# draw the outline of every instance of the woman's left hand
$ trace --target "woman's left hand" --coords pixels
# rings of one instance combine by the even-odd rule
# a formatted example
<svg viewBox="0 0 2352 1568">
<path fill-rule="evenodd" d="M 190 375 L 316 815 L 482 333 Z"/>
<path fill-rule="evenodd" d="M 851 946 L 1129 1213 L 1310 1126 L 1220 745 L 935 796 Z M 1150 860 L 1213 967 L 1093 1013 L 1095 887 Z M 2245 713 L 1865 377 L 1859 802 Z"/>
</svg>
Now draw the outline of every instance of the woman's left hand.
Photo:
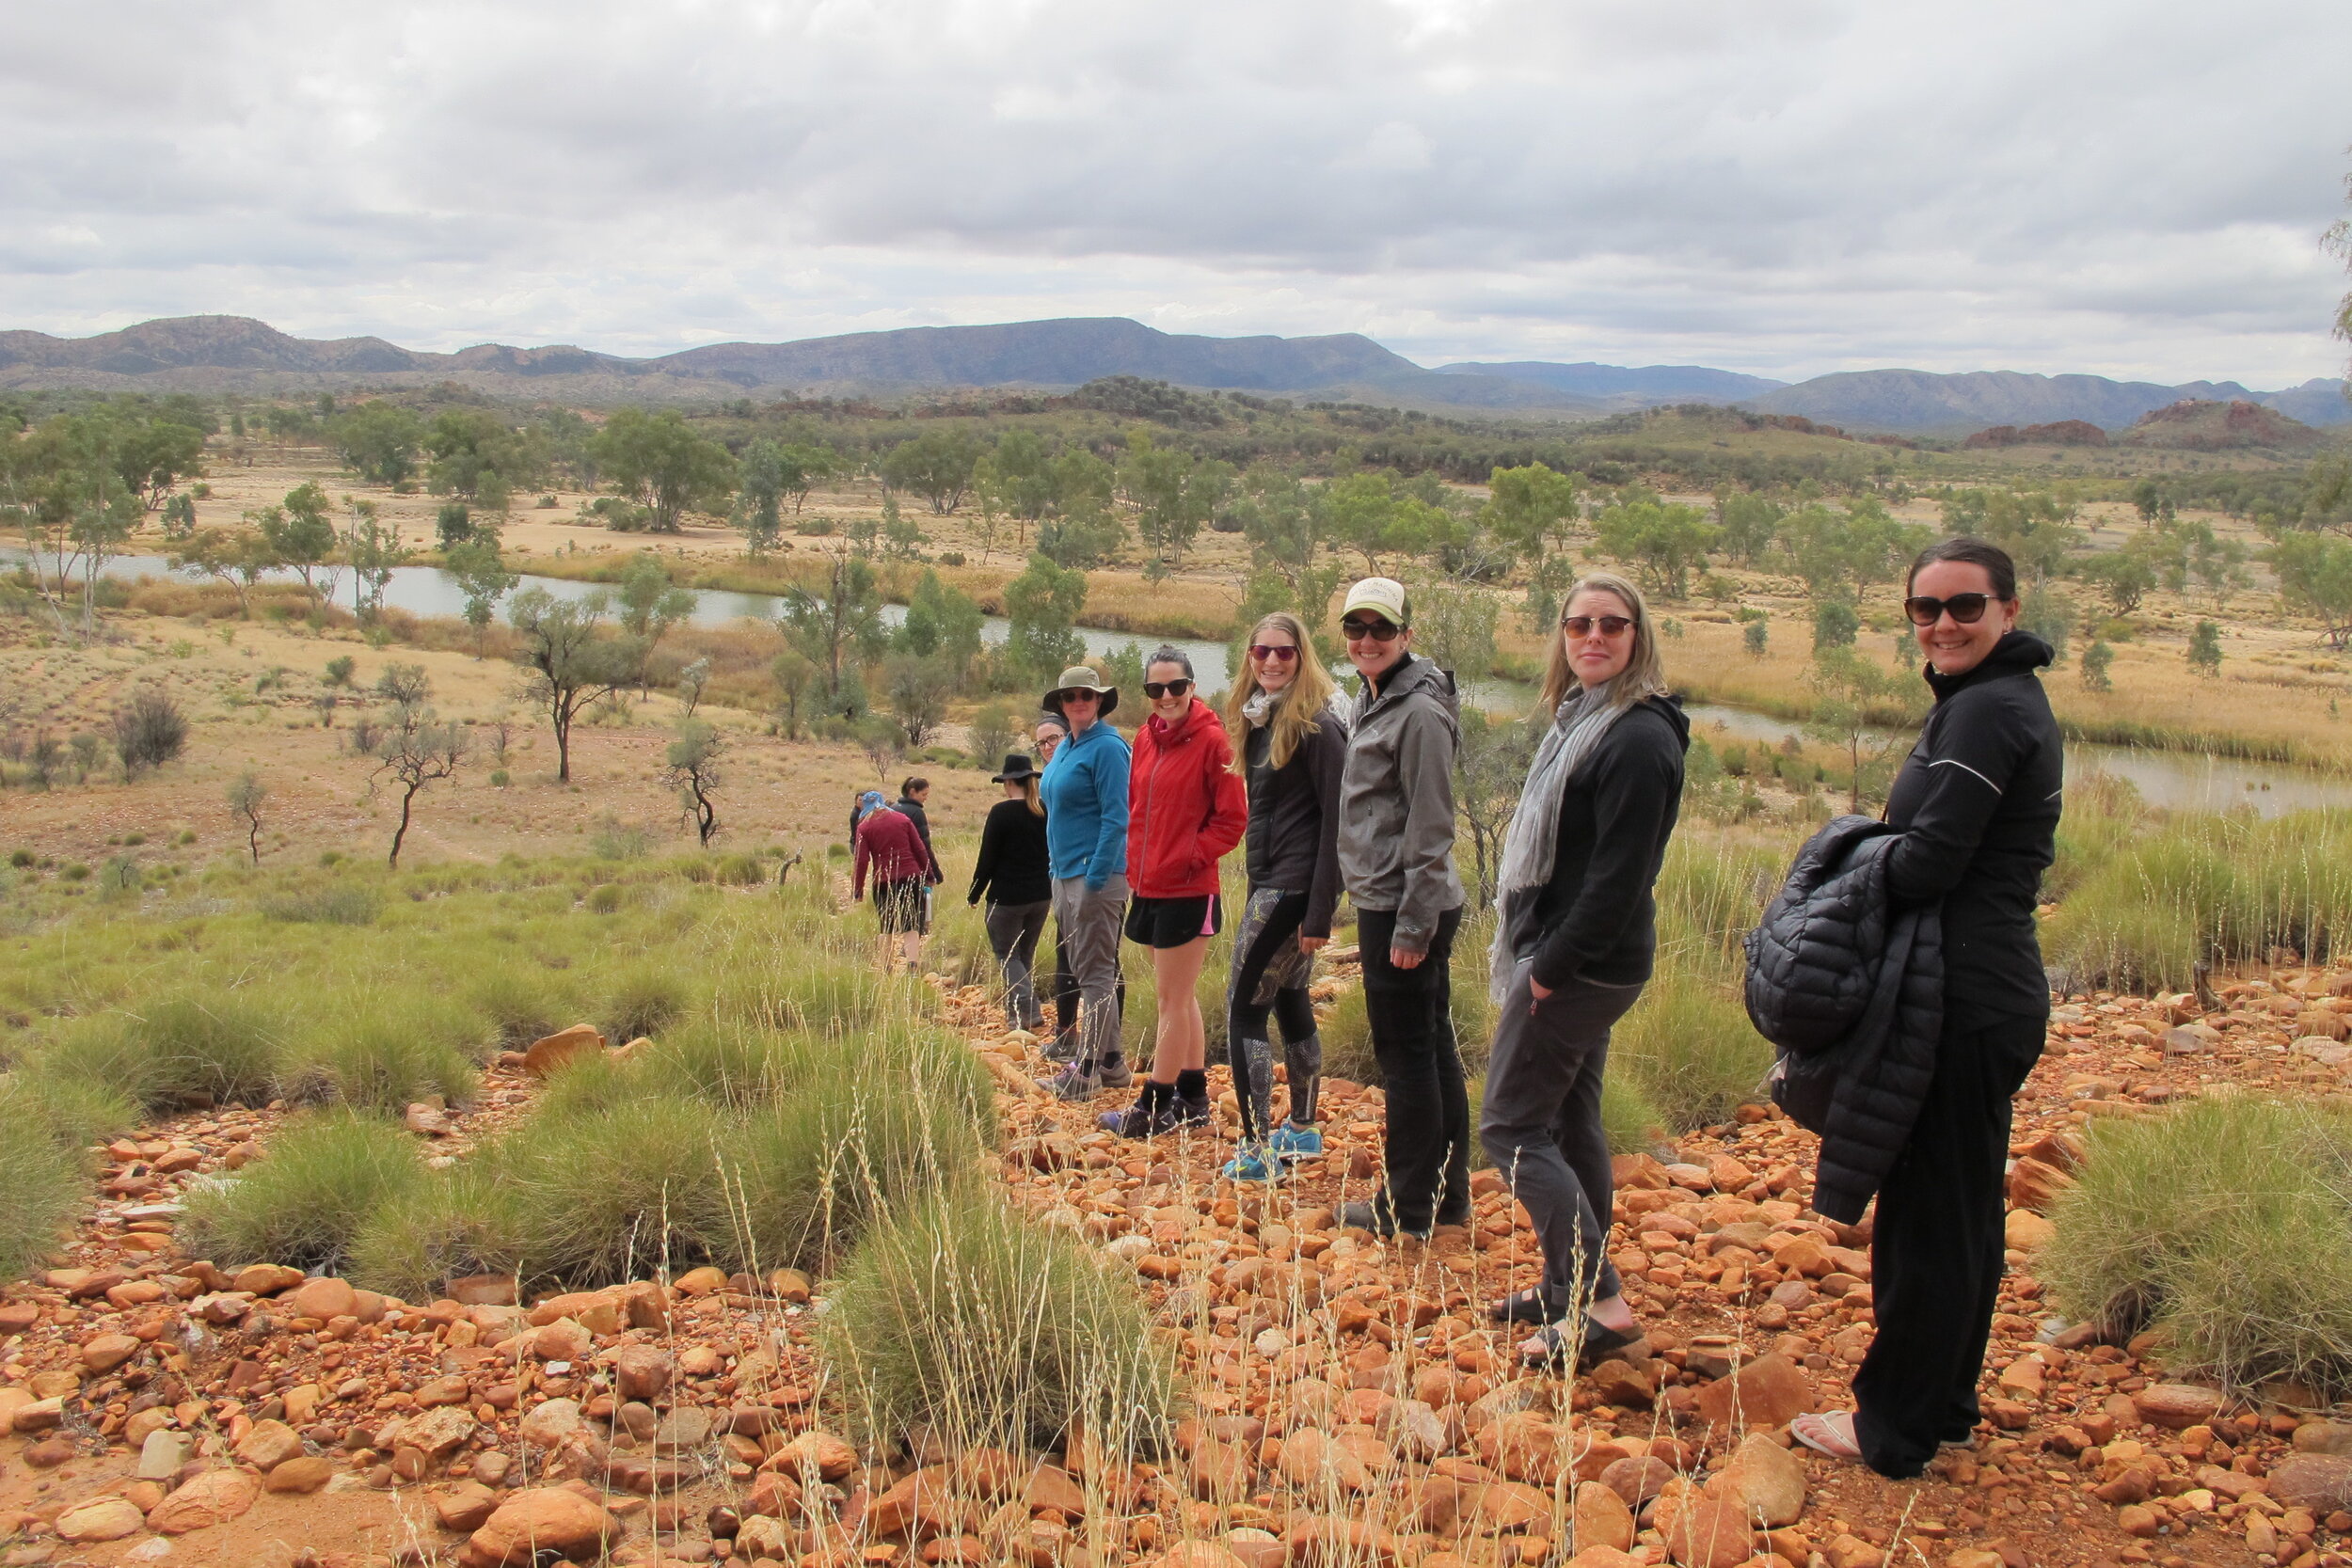
<svg viewBox="0 0 2352 1568">
<path fill-rule="evenodd" d="M 1531 976 L 1529 982 L 1532 999 L 1530 1010 L 1532 1016 L 1536 1005 L 1554 993 L 1551 990 Z"/>
<path fill-rule="evenodd" d="M 1302 935 L 1296 939 L 1298 949 L 1304 953 L 1311 955 L 1327 945 L 1329 940 L 1328 936 L 1311 937 Z"/>
</svg>

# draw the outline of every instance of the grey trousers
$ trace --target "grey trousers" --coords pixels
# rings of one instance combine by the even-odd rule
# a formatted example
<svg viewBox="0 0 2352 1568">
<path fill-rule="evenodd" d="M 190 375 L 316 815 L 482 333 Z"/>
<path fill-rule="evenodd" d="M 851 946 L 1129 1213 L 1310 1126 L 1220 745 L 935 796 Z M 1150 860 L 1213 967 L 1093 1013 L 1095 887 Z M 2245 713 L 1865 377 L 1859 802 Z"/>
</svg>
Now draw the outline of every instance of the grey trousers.
<svg viewBox="0 0 2352 1568">
<path fill-rule="evenodd" d="M 992 951 L 1001 967 L 1004 983 L 1004 1003 L 1009 1028 L 1037 1032 L 1042 1028 L 1042 1012 L 1036 996 L 1033 977 L 1035 951 L 1051 908 L 1051 899 L 1025 903 L 989 902 L 985 908 L 985 926 Z"/>
<path fill-rule="evenodd" d="M 1518 964 L 1498 1019 L 1478 1131 L 1486 1155 L 1533 1218 L 1543 1252 L 1545 1304 L 1557 1312 L 1620 1293 L 1621 1281 L 1607 1254 L 1613 1188 L 1611 1159 L 1599 1112 L 1611 1028 L 1637 1001 L 1644 987 L 1576 983 L 1556 990 L 1531 1010 L 1530 959 Z"/>
<path fill-rule="evenodd" d="M 1079 1061 L 1089 1069 L 1120 1053 L 1118 999 L 1120 941 L 1130 887 L 1123 873 L 1108 878 L 1100 892 L 1089 891 L 1084 878 L 1057 879 L 1054 883 L 1052 903 L 1058 932 L 1066 947 L 1071 974 L 1079 992 Z"/>
</svg>

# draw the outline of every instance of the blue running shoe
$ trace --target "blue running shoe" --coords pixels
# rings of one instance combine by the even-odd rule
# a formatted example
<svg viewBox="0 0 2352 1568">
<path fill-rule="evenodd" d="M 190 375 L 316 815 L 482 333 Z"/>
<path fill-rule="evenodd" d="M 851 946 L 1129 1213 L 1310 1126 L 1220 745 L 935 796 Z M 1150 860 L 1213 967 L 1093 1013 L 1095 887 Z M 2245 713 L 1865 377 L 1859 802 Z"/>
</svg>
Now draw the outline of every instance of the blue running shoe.
<svg viewBox="0 0 2352 1568">
<path fill-rule="evenodd" d="M 1223 1178 L 1237 1182 L 1271 1182 L 1279 1180 L 1282 1175 L 1280 1164 L 1264 1148 L 1243 1148 L 1235 1157 L 1222 1167 L 1220 1174 Z"/>
<path fill-rule="evenodd" d="M 1322 1157 L 1326 1151 L 1323 1136 L 1317 1129 L 1311 1126 L 1302 1127 L 1285 1121 L 1274 1129 L 1268 1141 L 1268 1152 L 1278 1160 L 1294 1163 Z"/>
</svg>

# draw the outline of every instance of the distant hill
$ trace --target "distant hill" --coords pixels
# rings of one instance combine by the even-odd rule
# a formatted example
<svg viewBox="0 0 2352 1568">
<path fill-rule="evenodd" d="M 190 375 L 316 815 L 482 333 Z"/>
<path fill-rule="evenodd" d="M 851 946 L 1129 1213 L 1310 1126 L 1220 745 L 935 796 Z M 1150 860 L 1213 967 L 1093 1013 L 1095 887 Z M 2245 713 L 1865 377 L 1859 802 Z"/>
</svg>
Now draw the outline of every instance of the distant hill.
<svg viewBox="0 0 2352 1568">
<path fill-rule="evenodd" d="M 407 349 L 375 337 L 307 341 L 242 316 L 167 318 L 80 340 L 24 330 L 0 332 L 0 388 L 279 392 L 421 386 L 450 380 L 501 395 L 599 403 L 703 401 L 743 395 L 893 396 L 980 388 L 1065 389 L 1115 374 L 1162 380 L 1189 388 L 1368 403 L 1437 412 L 1483 410 L 1576 420 L 1682 402 L 1724 404 L 1867 432 L 1968 434 L 1991 426 L 2043 426 L 2079 420 L 2114 432 L 2182 400 L 2263 404 L 2310 424 L 2352 423 L 2339 383 L 2321 379 L 2272 394 L 2230 382 L 2163 386 L 2091 376 L 1890 370 L 1835 373 L 1794 385 L 1699 366 L 1627 367 L 1539 361 L 1460 362 L 1427 370 L 1361 335 L 1223 338 L 1165 333 L 1126 318 L 1073 318 L 971 326 L 916 327 L 772 343 L 730 341 L 640 359 L 564 344 L 524 348 L 489 342 L 445 354 Z"/>
<path fill-rule="evenodd" d="M 1591 362 L 1517 361 L 1513 362 L 1459 362 L 1438 367 L 1441 374 L 1491 376 L 1534 384 L 1581 397 L 1643 406 L 1682 402 L 1729 403 L 1769 392 L 1788 384 L 1767 378 L 1696 366 L 1620 367 Z"/>
<path fill-rule="evenodd" d="M 2145 414 L 2120 438 L 2122 444 L 2195 451 L 2304 448 L 2327 439 L 2322 432 L 2275 409 L 2246 401 L 2184 400 Z"/>
<path fill-rule="evenodd" d="M 1128 374 L 1200 388 L 1374 400 L 1413 406 L 1528 407 L 1584 416 L 1611 412 L 1609 405 L 1518 379 L 1438 374 L 1359 335 L 1225 338 L 1164 333 L 1125 318 L 1082 318 L 975 326 L 918 327 L 775 343 L 723 342 L 651 358 L 630 358 L 567 345 L 522 348 L 492 343 L 444 354 L 406 349 L 375 338 L 304 341 L 246 317 L 200 316 L 154 321 L 81 340 L 21 330 L 0 333 L 0 386 L 262 391 L 454 381 L 512 395 L 612 400 L 710 398 L 750 391 L 852 394 L 991 387 L 1072 388 L 1108 375 Z"/>
</svg>

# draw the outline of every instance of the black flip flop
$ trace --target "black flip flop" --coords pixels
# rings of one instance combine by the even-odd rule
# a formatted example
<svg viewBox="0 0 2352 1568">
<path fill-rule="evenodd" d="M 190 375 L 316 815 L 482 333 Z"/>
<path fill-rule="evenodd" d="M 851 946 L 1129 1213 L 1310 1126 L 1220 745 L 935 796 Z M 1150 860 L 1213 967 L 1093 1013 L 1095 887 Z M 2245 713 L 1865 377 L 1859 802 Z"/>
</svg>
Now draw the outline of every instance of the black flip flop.
<svg viewBox="0 0 2352 1568">
<path fill-rule="evenodd" d="M 1554 1316 L 1540 1287 L 1533 1287 L 1511 1293 L 1489 1307 L 1489 1318 L 1498 1323 L 1544 1324 L 1553 1321 Z"/>
</svg>

